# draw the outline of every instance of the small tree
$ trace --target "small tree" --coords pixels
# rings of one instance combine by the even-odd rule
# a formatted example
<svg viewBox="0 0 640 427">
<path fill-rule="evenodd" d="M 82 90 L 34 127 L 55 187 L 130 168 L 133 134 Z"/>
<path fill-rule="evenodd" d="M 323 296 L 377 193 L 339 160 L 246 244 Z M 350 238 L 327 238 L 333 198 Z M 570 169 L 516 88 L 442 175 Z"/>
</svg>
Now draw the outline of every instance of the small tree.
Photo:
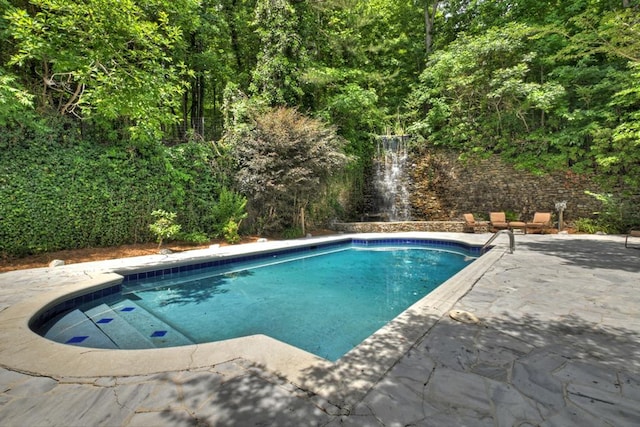
<svg viewBox="0 0 640 427">
<path fill-rule="evenodd" d="M 255 117 L 251 126 L 236 126 L 227 136 L 239 169 L 235 175 L 239 189 L 249 197 L 248 209 L 251 214 L 258 232 L 269 231 L 277 232 L 297 226 L 305 233 L 305 211 L 311 203 L 321 199 L 331 179 L 347 164 L 348 158 L 342 151 L 344 140 L 336 134 L 334 129 L 317 120 L 309 118 L 290 108 L 274 108 Z"/>
<path fill-rule="evenodd" d="M 175 221 L 177 214 L 173 212 L 169 212 L 162 210 L 155 210 L 150 214 L 156 219 L 155 222 L 149 225 L 151 232 L 156 236 L 158 243 L 158 250 L 161 247 L 163 240 L 168 239 L 178 234 L 181 229 L 181 225 L 175 223 Z"/>
</svg>

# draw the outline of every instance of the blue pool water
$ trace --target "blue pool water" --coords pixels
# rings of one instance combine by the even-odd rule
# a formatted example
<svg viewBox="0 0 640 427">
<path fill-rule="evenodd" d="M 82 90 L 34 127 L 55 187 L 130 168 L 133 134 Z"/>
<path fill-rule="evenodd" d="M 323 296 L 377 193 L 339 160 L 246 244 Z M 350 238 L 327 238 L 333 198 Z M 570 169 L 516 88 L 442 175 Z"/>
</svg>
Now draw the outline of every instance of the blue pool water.
<svg viewBox="0 0 640 427">
<path fill-rule="evenodd" d="M 210 342 L 258 334 L 264 334 L 333 361 L 338 359 L 373 333 L 467 265 L 471 259 L 463 250 L 435 249 L 420 245 L 366 246 L 344 244 L 292 254 L 276 254 L 254 261 L 246 261 L 149 278 L 125 281 L 118 293 L 98 299 L 57 316 L 38 329 L 41 334 L 56 341 L 93 347 L 120 348 L 148 348 Z M 144 337 L 127 332 L 130 325 Z"/>
</svg>

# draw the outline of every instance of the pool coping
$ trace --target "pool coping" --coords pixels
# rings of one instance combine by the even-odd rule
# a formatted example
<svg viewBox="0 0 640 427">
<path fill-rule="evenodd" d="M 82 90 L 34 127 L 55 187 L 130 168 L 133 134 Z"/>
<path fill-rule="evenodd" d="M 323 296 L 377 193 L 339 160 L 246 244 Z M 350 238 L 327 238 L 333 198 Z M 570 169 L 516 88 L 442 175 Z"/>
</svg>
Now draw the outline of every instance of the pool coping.
<svg viewBox="0 0 640 427">
<path fill-rule="evenodd" d="M 108 286 L 120 282 L 124 273 L 157 267 L 167 259 L 132 260 L 130 265 L 97 273 L 77 282 L 24 300 L 0 312 L 0 365 L 14 370 L 39 376 L 62 377 L 125 377 L 194 369 L 213 366 L 233 360 L 243 359 L 262 367 L 302 389 L 312 391 L 322 398 L 332 402 L 341 401 L 341 407 L 356 402 L 372 386 L 461 298 L 468 292 L 479 279 L 506 251 L 501 248 L 495 248 L 455 275 L 429 294 L 414 304 L 343 357 L 334 363 L 297 348 L 263 335 L 257 335 L 218 342 L 178 347 L 143 350 L 113 350 L 78 347 L 53 342 L 38 335 L 29 329 L 29 320 L 46 306 L 50 306 L 70 294 L 81 294 L 92 288 Z M 229 256 L 260 251 L 274 251 L 295 247 L 343 240 L 382 237 L 431 239 L 458 242 L 473 245 L 478 243 L 458 237 L 443 237 L 428 233 L 377 233 L 333 236 L 291 241 L 269 242 L 198 251 L 173 259 L 176 264 L 187 264 L 211 257 Z"/>
</svg>

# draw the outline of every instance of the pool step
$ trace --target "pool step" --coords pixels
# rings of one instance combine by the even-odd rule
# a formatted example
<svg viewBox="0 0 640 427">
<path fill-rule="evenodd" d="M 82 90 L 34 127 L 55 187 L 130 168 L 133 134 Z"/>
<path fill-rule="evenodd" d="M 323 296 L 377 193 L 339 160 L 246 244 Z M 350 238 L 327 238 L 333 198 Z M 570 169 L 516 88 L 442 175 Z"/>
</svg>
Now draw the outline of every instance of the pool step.
<svg viewBox="0 0 640 427">
<path fill-rule="evenodd" d="M 112 308 L 117 314 L 131 324 L 136 326 L 136 329 L 151 341 L 155 347 L 167 347 L 180 346 L 194 344 L 192 341 L 180 332 L 131 300 L 126 300 L 116 304 Z"/>
<path fill-rule="evenodd" d="M 52 328 L 47 331 L 44 337 L 54 341 L 78 346 L 87 347 L 113 349 L 117 348 L 113 341 L 81 311 L 77 309 L 68 313 L 55 323 Z"/>
<path fill-rule="evenodd" d="M 141 349 L 154 348 L 155 346 L 149 338 L 145 336 L 109 306 L 105 304 L 102 304 L 84 312 L 119 348 L 128 349 Z"/>
</svg>

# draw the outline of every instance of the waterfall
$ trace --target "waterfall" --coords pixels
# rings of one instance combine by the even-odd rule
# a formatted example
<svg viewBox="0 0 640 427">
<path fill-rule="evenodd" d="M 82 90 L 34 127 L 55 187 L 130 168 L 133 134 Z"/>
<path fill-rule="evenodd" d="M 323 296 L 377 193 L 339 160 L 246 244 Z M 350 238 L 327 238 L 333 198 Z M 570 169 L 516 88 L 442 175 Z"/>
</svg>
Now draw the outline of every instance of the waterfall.
<svg viewBox="0 0 640 427">
<path fill-rule="evenodd" d="M 376 202 L 379 216 L 383 219 L 390 221 L 406 221 L 411 219 L 411 209 L 409 197 L 409 178 L 407 172 L 408 153 L 407 146 L 408 134 L 399 136 L 381 136 L 378 141 L 377 153 L 374 163 L 374 184 L 377 195 Z"/>
</svg>

